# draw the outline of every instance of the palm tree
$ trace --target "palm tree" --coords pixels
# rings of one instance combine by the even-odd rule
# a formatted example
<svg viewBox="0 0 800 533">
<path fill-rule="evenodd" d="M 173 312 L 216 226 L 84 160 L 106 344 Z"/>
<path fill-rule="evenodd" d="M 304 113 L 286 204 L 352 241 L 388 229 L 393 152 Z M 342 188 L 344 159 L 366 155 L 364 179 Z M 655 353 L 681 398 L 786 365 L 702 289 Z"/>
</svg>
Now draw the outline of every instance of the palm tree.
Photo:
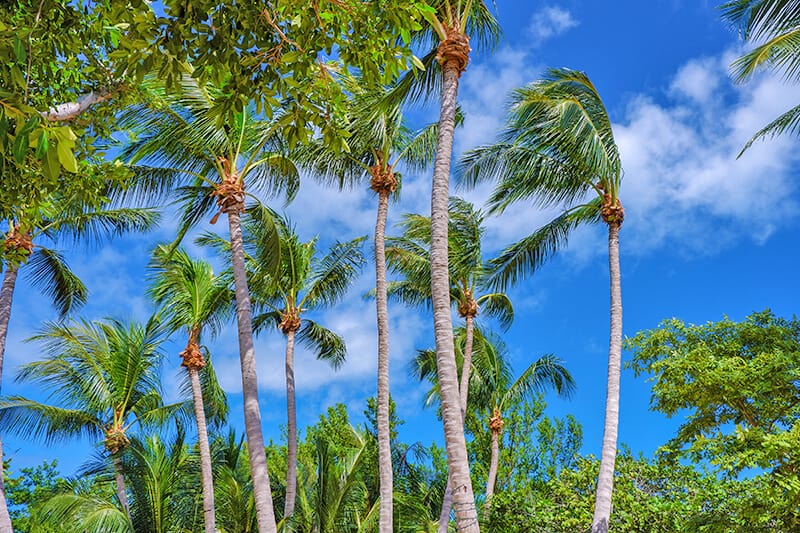
<svg viewBox="0 0 800 533">
<path fill-rule="evenodd" d="M 2 286 L 0 290 L 0 384 L 2 380 L 3 362 L 14 293 L 19 270 L 24 267 L 29 274 L 29 283 L 49 297 L 61 317 L 86 302 L 88 291 L 81 281 L 70 269 L 59 251 L 42 245 L 41 241 L 57 244 L 62 242 L 97 241 L 131 231 L 144 231 L 152 227 L 158 220 L 153 211 L 145 209 L 107 209 L 102 206 L 96 208 L 73 198 L 64 198 L 56 196 L 39 210 L 23 210 L 22 218 L 8 221 L 8 228 L 0 253 L 4 272 Z M 2 445 L 0 442 L 0 531 L 12 531 L 6 505 L 2 481 Z"/>
<path fill-rule="evenodd" d="M 170 533 L 176 531 L 196 531 L 200 521 L 196 496 L 197 470 L 196 458 L 185 444 L 185 433 L 179 427 L 168 443 L 156 434 L 141 438 L 133 438 L 122 457 L 122 461 L 131 495 L 130 517 L 112 501 L 98 494 L 98 484 L 89 494 L 81 484 L 73 484 L 72 491 L 56 495 L 49 499 L 33 518 L 39 524 L 52 526 L 54 531 L 63 530 L 64 524 L 69 524 L 73 530 L 130 533 Z M 94 475 L 95 482 L 102 482 L 106 468 L 104 461 L 90 463 L 82 469 L 81 476 Z"/>
<path fill-rule="evenodd" d="M 373 530 L 378 517 L 379 502 L 370 505 L 367 489 L 362 479 L 364 460 L 367 454 L 369 435 L 361 433 L 350 427 L 355 446 L 347 450 L 344 456 L 337 456 L 332 446 L 323 438 L 317 438 L 314 442 L 316 453 L 316 469 L 306 471 L 299 491 L 297 512 L 286 523 L 297 533 L 360 533 Z"/>
<path fill-rule="evenodd" d="M 475 375 L 470 384 L 475 390 L 477 409 L 488 412 L 491 435 L 491 455 L 485 494 L 485 501 L 488 509 L 496 484 L 504 409 L 515 402 L 528 399 L 534 392 L 544 392 L 550 388 L 563 397 L 569 397 L 574 390 L 575 384 L 571 376 L 559 359 L 551 354 L 544 355 L 527 367 L 518 377 L 514 379 L 507 348 L 504 342 L 496 335 L 479 335 L 478 349 L 476 350 Z"/>
<path fill-rule="evenodd" d="M 450 218 L 448 235 L 449 239 L 450 289 L 452 305 L 456 306 L 459 314 L 465 321 L 465 337 L 459 394 L 462 420 L 466 415 L 475 319 L 482 305 L 486 315 L 497 319 L 505 330 L 513 320 L 513 307 L 507 295 L 501 292 L 488 292 L 478 294 L 488 288 L 485 283 L 488 272 L 485 267 L 481 251 L 481 241 L 485 231 L 483 214 L 463 199 L 451 196 L 449 208 Z M 405 216 L 401 224 L 404 231 L 403 236 L 390 239 L 387 254 L 391 269 L 402 276 L 402 280 L 389 283 L 389 294 L 411 305 L 431 305 L 431 270 L 428 250 L 431 242 L 429 218 L 414 214 Z M 443 499 L 440 517 L 440 532 L 446 531 L 452 507 L 452 493 L 449 483 Z"/>
<path fill-rule="evenodd" d="M 472 371 L 468 376 L 472 399 L 470 413 L 488 413 L 491 433 L 491 457 L 486 492 L 486 503 L 493 495 L 496 479 L 504 409 L 514 402 L 526 399 L 535 392 L 544 392 L 549 389 L 555 390 L 557 394 L 567 397 L 572 394 L 575 386 L 574 381 L 559 359 L 550 354 L 543 356 L 527 367 L 518 377 L 514 379 L 507 348 L 504 342 L 495 334 L 484 335 L 478 328 L 474 336 L 475 343 Z M 439 400 L 438 387 L 438 377 L 436 373 L 435 354 L 434 350 L 420 350 L 411 365 L 412 374 L 420 380 L 428 380 L 432 385 L 426 396 L 426 405 L 434 404 Z M 467 337 L 465 328 L 457 328 L 454 334 L 457 360 L 464 360 Z M 464 387 L 464 374 L 461 374 L 461 386 Z"/>
<path fill-rule="evenodd" d="M 469 34 L 490 35 L 496 32 L 496 24 L 483 0 L 440 0 L 432 3 L 437 12 L 427 14 L 428 21 L 440 40 L 436 56 L 441 66 L 442 80 L 440 114 L 432 183 L 431 212 L 431 290 L 438 369 L 440 380 L 443 421 L 451 483 L 453 487 L 457 526 L 463 533 L 474 533 L 479 531 L 476 508 L 469 473 L 469 467 L 460 404 L 450 313 L 450 284 L 448 276 L 448 209 L 450 165 L 452 154 L 459 77 L 467 67 L 470 51 Z"/>
<path fill-rule="evenodd" d="M 180 191 L 179 201 L 184 205 L 178 240 L 196 223 L 217 206 L 219 212 L 211 219 L 214 223 L 221 212 L 227 215 L 230 234 L 230 249 L 234 283 L 245 415 L 245 426 L 259 527 L 262 532 L 273 533 L 277 531 L 266 459 L 258 398 L 258 387 L 252 329 L 252 313 L 246 274 L 240 215 L 245 211 L 246 187 L 267 194 L 286 193 L 290 199 L 298 188 L 298 173 L 291 161 L 284 156 L 280 131 L 280 116 L 270 122 L 258 120 L 256 111 L 244 105 L 231 124 L 220 123 L 216 101 L 225 95 L 223 91 L 210 85 L 200 86 L 194 79 L 187 77 L 181 80 L 182 90 L 179 95 L 166 96 L 156 90 L 149 104 L 131 107 L 120 120 L 122 125 L 139 137 L 123 151 L 122 157 L 135 165 L 139 186 L 132 193 L 158 196 Z"/>
<path fill-rule="evenodd" d="M 361 249 L 364 237 L 341 243 L 336 243 L 326 255 L 321 257 L 317 253 L 317 238 L 303 244 L 287 220 L 277 225 L 280 238 L 280 268 L 278 277 L 265 272 L 263 266 L 274 253 L 271 248 L 256 247 L 248 264 L 255 306 L 264 310 L 253 318 L 255 333 L 274 327 L 286 336 L 285 362 L 287 401 L 287 425 L 288 429 L 286 493 L 284 516 L 289 517 L 294 511 L 297 481 L 297 439 L 294 358 L 294 348 L 296 339 L 315 353 L 318 359 L 326 361 L 335 368 L 341 367 L 346 355 L 345 341 L 337 334 L 305 316 L 307 312 L 334 305 L 342 300 L 353 281 L 360 273 L 365 261 Z M 245 233 L 248 242 L 260 243 L 265 241 L 264 228 L 259 219 L 251 218 L 245 223 Z"/>
<path fill-rule="evenodd" d="M 349 114 L 349 136 L 347 140 L 349 151 L 334 151 L 325 143 L 320 143 L 307 150 L 302 158 L 320 179 L 336 182 L 340 189 L 369 180 L 371 190 L 378 195 L 378 204 L 374 240 L 376 279 L 375 291 L 378 337 L 377 417 L 380 485 L 380 509 L 379 532 L 389 533 L 393 532 L 393 477 L 389 428 L 389 348 L 390 344 L 387 299 L 385 232 L 390 197 L 396 195 L 400 175 L 394 171 L 401 164 L 408 170 L 422 170 L 434 157 L 434 147 L 437 125 L 430 125 L 415 133 L 406 126 L 400 105 L 389 103 L 388 93 L 367 90 L 354 79 L 344 78 L 344 82 L 353 96 Z"/>
<path fill-rule="evenodd" d="M 50 391 L 51 404 L 16 396 L 0 401 L 0 427 L 18 434 L 43 439 L 48 443 L 84 436 L 103 440 L 105 449 L 113 461 L 118 499 L 125 512 L 131 515 L 123 475 L 122 454 L 130 442 L 127 433 L 132 426 L 159 423 L 183 408 L 182 404 L 163 405 L 158 368 L 162 357 L 160 346 L 163 341 L 163 329 L 156 318 L 152 318 L 144 325 L 123 323 L 116 320 L 89 322 L 50 323 L 32 339 L 40 342 L 46 358 L 22 366 L 17 376 L 17 381 L 33 381 Z"/>
<path fill-rule="evenodd" d="M 182 365 L 187 369 L 192 394 L 200 455 L 205 533 L 212 533 L 216 531 L 213 478 L 202 383 L 199 371 L 207 364 L 200 342 L 202 331 L 207 328 L 213 334 L 218 333 L 231 312 L 231 292 L 227 281 L 214 274 L 210 265 L 205 262 L 191 259 L 184 250 L 179 249 L 167 258 L 167 250 L 161 246 L 156 252 L 153 266 L 155 271 L 148 292 L 151 297 L 162 309 L 162 314 L 171 331 L 186 329 L 188 334 L 187 346 L 180 354 L 183 359 Z M 226 411 L 225 396 L 212 376 L 205 372 L 207 388 L 212 387 L 217 390 L 212 399 Z"/>
<path fill-rule="evenodd" d="M 458 170 L 467 185 L 488 178 L 501 178 L 488 203 L 492 212 L 501 212 L 513 202 L 529 199 L 542 206 L 557 205 L 568 206 L 561 215 L 532 234 L 506 249 L 493 263 L 495 271 L 490 280 L 495 286 L 502 287 L 515 283 L 519 277 L 540 266 L 567 242 L 568 234 L 579 225 L 602 221 L 607 225 L 610 281 L 610 332 L 605 419 L 601 463 L 592 529 L 595 533 L 608 531 L 618 428 L 620 371 L 621 367 L 622 309 L 619 254 L 619 232 L 625 215 L 619 197 L 622 169 L 609 118 L 597 90 L 584 73 L 567 69 L 553 69 L 541 80 L 514 92 L 507 124 L 498 143 L 467 152 Z M 583 204 L 588 195 L 595 196 Z"/>
<path fill-rule="evenodd" d="M 742 83 L 763 67 L 782 72 L 787 80 L 796 82 L 800 80 L 800 0 L 735 0 L 725 2 L 721 7 L 724 18 L 736 28 L 745 41 L 757 44 L 755 48 L 736 60 L 732 66 L 736 80 Z M 755 141 L 765 137 L 772 137 L 788 132 L 794 135 L 800 133 L 800 104 L 781 115 L 759 131 L 753 137 L 745 146 L 740 154 L 744 153 Z"/>
<path fill-rule="evenodd" d="M 213 458 L 216 496 L 215 500 L 218 511 L 217 523 L 220 531 L 224 533 L 256 533 L 258 529 L 253 492 L 252 480 L 249 473 L 248 457 L 243 444 L 243 438 L 239 437 L 232 430 L 225 436 L 219 436 L 212 441 L 211 446 Z"/>
</svg>

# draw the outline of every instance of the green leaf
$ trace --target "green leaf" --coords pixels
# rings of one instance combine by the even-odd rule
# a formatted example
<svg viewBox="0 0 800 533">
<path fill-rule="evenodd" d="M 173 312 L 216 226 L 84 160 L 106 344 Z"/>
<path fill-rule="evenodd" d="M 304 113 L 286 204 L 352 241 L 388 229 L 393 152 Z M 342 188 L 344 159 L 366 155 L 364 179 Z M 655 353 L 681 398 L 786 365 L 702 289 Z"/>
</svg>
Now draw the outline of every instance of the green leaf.
<svg viewBox="0 0 800 533">
<path fill-rule="evenodd" d="M 16 58 L 19 63 L 25 63 L 27 59 L 27 53 L 23 41 L 16 36 L 13 43 L 13 48 Z"/>
<path fill-rule="evenodd" d="M 72 173 L 77 173 L 78 169 L 77 162 L 73 153 L 68 143 L 60 142 L 57 145 L 57 150 L 58 160 L 65 170 Z"/>
</svg>

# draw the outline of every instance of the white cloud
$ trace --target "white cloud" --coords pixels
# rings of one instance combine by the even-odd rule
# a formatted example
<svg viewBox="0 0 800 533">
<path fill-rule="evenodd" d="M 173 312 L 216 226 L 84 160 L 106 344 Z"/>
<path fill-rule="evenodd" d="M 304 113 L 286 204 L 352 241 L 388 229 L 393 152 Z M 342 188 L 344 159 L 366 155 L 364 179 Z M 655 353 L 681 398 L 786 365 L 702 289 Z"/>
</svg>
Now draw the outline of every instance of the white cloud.
<svg viewBox="0 0 800 533">
<path fill-rule="evenodd" d="M 547 40 L 556 37 L 577 26 L 579 23 L 569 11 L 555 6 L 549 6 L 543 8 L 534 14 L 531 20 L 528 30 L 534 45 L 538 45 Z"/>
<path fill-rule="evenodd" d="M 614 130 L 625 171 L 621 194 L 627 215 L 623 231 L 625 252 L 643 254 L 667 245 L 684 254 L 712 254 L 743 238 L 762 243 L 779 227 L 800 212 L 792 173 L 800 159 L 796 138 L 784 137 L 757 143 L 738 160 L 739 151 L 757 130 L 800 100 L 800 87 L 786 85 L 774 78 L 762 77 L 742 86 L 735 86 L 726 73 L 735 51 L 717 57 L 694 58 L 679 69 L 665 89 L 654 94 L 633 94 L 622 107 L 623 113 L 615 118 Z M 507 49 L 488 65 L 471 66 L 470 78 L 464 82 L 464 107 L 469 113 L 458 147 L 461 151 L 480 143 L 491 142 L 502 123 L 502 100 L 497 96 L 534 79 L 525 62 L 525 52 Z M 487 251 L 493 251 L 519 239 L 553 218 L 557 211 L 542 211 L 522 201 L 510 207 L 501 217 L 488 219 Z M 572 235 L 567 253 L 572 261 L 582 265 L 606 250 L 601 228 L 588 228 Z M 484 184 L 464 196 L 480 205 L 487 197 L 492 185 Z"/>
<path fill-rule="evenodd" d="M 795 139 L 787 137 L 757 143 L 738 160 L 737 155 L 750 137 L 774 117 L 800 100 L 800 88 L 788 86 L 773 78 L 762 78 L 736 88 L 725 76 L 728 55 L 724 57 L 690 62 L 679 71 L 672 84 L 671 98 L 661 104 L 646 96 L 639 96 L 630 102 L 623 120 L 613 126 L 626 173 L 623 183 L 623 200 L 627 207 L 626 232 L 635 245 L 629 248 L 642 254 L 665 244 L 676 244 L 679 251 L 691 253 L 712 253 L 743 237 L 762 243 L 780 225 L 799 212 L 791 175 L 799 159 Z"/>
</svg>

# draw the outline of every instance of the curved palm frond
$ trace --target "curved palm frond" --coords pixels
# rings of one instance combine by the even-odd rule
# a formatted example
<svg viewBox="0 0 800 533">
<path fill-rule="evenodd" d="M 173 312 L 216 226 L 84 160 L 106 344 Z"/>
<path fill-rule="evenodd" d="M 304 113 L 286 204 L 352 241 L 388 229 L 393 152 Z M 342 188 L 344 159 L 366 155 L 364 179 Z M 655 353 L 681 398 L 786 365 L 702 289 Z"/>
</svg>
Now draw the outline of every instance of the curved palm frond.
<svg viewBox="0 0 800 533">
<path fill-rule="evenodd" d="M 747 150 L 757 141 L 767 137 L 772 138 L 787 133 L 795 136 L 800 135 L 800 104 L 784 113 L 772 122 L 763 128 L 752 137 L 741 150 L 737 157 L 741 157 L 744 153 Z"/>
<path fill-rule="evenodd" d="M 495 292 L 482 295 L 476 301 L 480 307 L 482 314 L 490 317 L 498 321 L 498 323 L 503 330 L 507 330 L 511 325 L 514 319 L 514 309 L 509 297 L 504 293 Z"/>
<path fill-rule="evenodd" d="M 305 319 L 302 326 L 297 335 L 297 341 L 316 354 L 318 359 L 328 362 L 335 369 L 339 369 L 345 360 L 347 352 L 346 345 L 344 339 L 330 330 L 322 326 L 311 320 Z"/>
<path fill-rule="evenodd" d="M 361 272 L 366 262 L 362 250 L 365 236 L 347 242 L 334 244 L 328 254 L 321 259 L 314 267 L 309 280 L 309 287 L 305 297 L 301 301 L 299 305 L 302 309 L 304 304 L 314 307 L 321 307 L 334 305 L 343 298 L 347 289 Z"/>
<path fill-rule="evenodd" d="M 523 239 L 507 248 L 496 258 L 489 261 L 491 271 L 486 280 L 489 286 L 499 288 L 506 288 L 516 284 L 519 278 L 530 275 L 553 256 L 560 249 L 566 244 L 569 235 L 579 225 L 598 222 L 600 218 L 600 198 L 594 198 L 587 204 L 569 210 Z"/>
<path fill-rule="evenodd" d="M 25 273 L 31 285 L 38 289 L 51 299 L 59 315 L 63 317 L 72 310 L 81 307 L 86 303 L 88 296 L 88 290 L 79 278 L 69 268 L 61 254 L 54 250 L 40 247 L 30 256 L 26 265 Z"/>
</svg>

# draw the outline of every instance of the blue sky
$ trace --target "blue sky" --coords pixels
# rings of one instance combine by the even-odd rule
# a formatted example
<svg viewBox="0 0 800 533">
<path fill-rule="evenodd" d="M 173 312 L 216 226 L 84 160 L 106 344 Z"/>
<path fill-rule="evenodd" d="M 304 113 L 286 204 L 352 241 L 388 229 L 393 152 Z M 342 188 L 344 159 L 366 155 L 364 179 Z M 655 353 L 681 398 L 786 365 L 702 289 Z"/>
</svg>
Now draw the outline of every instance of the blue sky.
<svg viewBox="0 0 800 533">
<path fill-rule="evenodd" d="M 501 125 L 506 92 L 533 80 L 547 67 L 570 67 L 586 71 L 604 98 L 612 120 L 625 171 L 621 196 L 627 216 L 621 233 L 624 333 L 629 336 L 673 316 L 695 323 L 730 317 L 735 320 L 768 306 L 784 317 L 797 312 L 800 286 L 796 273 L 800 203 L 797 139 L 785 138 L 757 144 L 738 161 L 736 155 L 752 133 L 800 100 L 800 87 L 784 85 L 778 77 L 763 75 L 742 86 L 732 84 L 727 67 L 742 49 L 736 37 L 719 19 L 714 2 L 688 0 L 616 1 L 571 0 L 550 2 L 499 2 L 499 16 L 506 36 L 492 55 L 476 54 L 461 80 L 461 102 L 467 118 L 455 141 L 457 152 L 491 140 Z M 608 339 L 608 276 L 604 227 L 580 229 L 562 254 L 511 292 L 518 319 L 505 336 L 518 370 L 546 352 L 561 356 L 578 383 L 578 392 L 569 402 L 548 398 L 548 416 L 575 415 L 584 427 L 584 453 L 600 453 Z M 376 355 L 374 304 L 360 297 L 375 281 L 369 266 L 345 303 L 316 317 L 345 336 L 350 351 L 347 363 L 337 374 L 302 350 L 297 356 L 297 384 L 300 426 L 312 423 L 327 406 L 344 401 L 357 421 L 375 387 Z M 92 251 L 70 254 L 70 262 L 92 290 L 91 302 L 79 315 L 90 319 L 111 316 L 143 319 L 151 312 L 142 290 L 148 252 L 156 241 L 171 239 L 171 223 L 152 235 L 128 238 Z M 406 422 L 399 432 L 403 441 L 443 441 L 433 411 L 421 408 L 426 385 L 414 383 L 407 374 L 407 363 L 417 349 L 432 345 L 430 318 L 396 305 L 391 307 L 392 393 Z M 368 190 L 334 192 L 305 179 L 300 194 L 288 210 L 302 236 L 344 240 L 373 232 L 375 201 Z M 649 411 L 649 383 L 625 370 L 622 383 L 620 442 L 648 454 L 672 436 L 678 422 Z M 20 283 L 14 304 L 4 372 L 3 394 L 42 394 L 12 380 L 17 365 L 37 358 L 36 346 L 21 343 L 53 312 L 25 283 Z M 282 336 L 261 337 L 256 345 L 265 435 L 278 439 L 285 416 Z M 537 228 L 554 214 L 520 204 L 489 222 L 485 249 L 490 255 Z M 69 473 L 91 454 L 93 442 L 82 442 L 50 448 L 8 436 L 4 448 L 16 468 L 56 457 Z M 241 387 L 235 331 L 233 325 L 211 345 L 222 384 L 231 396 L 233 425 L 241 427 Z M 403 212 L 428 212 L 430 175 L 404 176 L 403 199 L 391 207 L 390 224 Z M 176 339 L 165 361 L 165 388 L 174 395 L 182 339 Z M 488 194 L 488 186 L 462 194 L 480 206 Z"/>
</svg>

